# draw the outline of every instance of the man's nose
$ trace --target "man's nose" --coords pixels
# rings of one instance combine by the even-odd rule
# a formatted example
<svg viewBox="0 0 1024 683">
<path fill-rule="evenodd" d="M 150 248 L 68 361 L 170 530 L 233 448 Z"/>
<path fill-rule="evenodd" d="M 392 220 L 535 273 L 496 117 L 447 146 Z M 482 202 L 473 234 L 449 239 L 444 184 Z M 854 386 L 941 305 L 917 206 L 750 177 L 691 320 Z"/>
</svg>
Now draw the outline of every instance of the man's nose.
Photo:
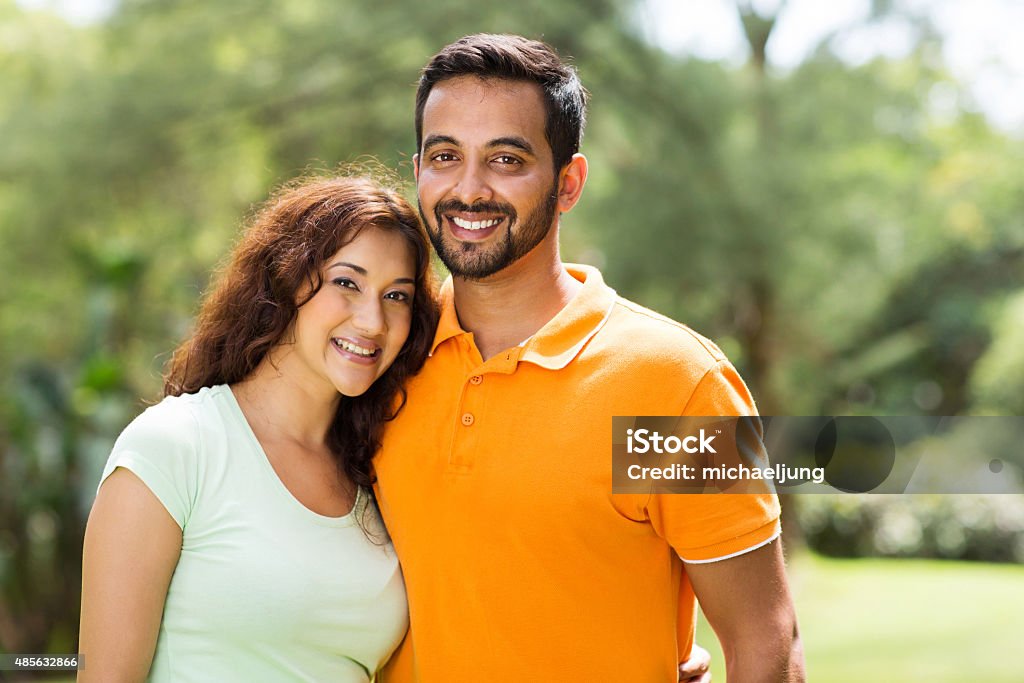
<svg viewBox="0 0 1024 683">
<path fill-rule="evenodd" d="M 493 191 L 489 184 L 486 168 L 482 168 L 476 164 L 466 164 L 463 167 L 457 183 L 453 190 L 454 197 L 463 203 L 470 206 L 479 201 L 490 201 L 493 197 Z"/>
</svg>

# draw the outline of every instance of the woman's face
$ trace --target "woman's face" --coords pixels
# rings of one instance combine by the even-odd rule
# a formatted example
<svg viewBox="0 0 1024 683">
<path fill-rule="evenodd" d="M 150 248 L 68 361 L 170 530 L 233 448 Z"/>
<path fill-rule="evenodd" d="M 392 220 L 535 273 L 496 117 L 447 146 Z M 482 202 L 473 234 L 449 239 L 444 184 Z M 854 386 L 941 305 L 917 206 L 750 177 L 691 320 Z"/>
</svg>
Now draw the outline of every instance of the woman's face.
<svg viewBox="0 0 1024 683">
<path fill-rule="evenodd" d="M 330 257 L 322 269 L 323 286 L 311 299 L 299 308 L 294 325 L 292 352 L 280 359 L 279 368 L 283 374 L 293 371 L 300 375 L 297 379 L 313 389 L 317 383 L 346 396 L 359 396 L 390 367 L 408 337 L 411 323 L 416 272 L 413 248 L 399 232 L 368 228 Z"/>
</svg>

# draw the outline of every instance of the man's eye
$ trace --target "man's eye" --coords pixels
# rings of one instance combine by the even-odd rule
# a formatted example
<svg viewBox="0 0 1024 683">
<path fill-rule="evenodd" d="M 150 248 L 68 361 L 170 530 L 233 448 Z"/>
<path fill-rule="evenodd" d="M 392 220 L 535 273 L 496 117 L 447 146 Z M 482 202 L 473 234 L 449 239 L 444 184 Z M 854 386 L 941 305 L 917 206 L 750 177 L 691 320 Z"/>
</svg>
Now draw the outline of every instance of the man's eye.
<svg viewBox="0 0 1024 683">
<path fill-rule="evenodd" d="M 503 165 L 513 165 L 522 164 L 521 160 L 516 157 L 509 155 L 500 155 L 494 160 Z"/>
<path fill-rule="evenodd" d="M 441 163 L 455 161 L 457 156 L 449 152 L 440 152 L 431 156 L 432 161 Z"/>
<path fill-rule="evenodd" d="M 353 289 L 357 290 L 358 288 L 352 279 L 340 277 L 332 280 L 332 283 L 341 287 Z"/>
</svg>

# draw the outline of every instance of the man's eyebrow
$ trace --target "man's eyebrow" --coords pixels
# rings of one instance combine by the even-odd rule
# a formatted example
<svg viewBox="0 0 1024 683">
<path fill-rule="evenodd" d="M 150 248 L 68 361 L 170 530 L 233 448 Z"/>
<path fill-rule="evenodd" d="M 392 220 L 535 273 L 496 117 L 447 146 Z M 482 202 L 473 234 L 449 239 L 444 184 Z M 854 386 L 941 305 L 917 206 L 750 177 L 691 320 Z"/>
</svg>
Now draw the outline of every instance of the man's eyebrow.
<svg viewBox="0 0 1024 683">
<path fill-rule="evenodd" d="M 517 136 L 506 136 L 490 140 L 487 144 L 487 148 L 503 147 L 512 147 L 532 156 L 536 156 L 534 150 L 531 144 L 524 138 Z M 435 145 L 444 144 L 452 145 L 458 147 L 460 144 L 457 139 L 449 135 L 434 134 L 427 137 L 423 144 L 423 148 L 427 149 Z"/>
<path fill-rule="evenodd" d="M 532 145 L 524 138 L 517 136 L 509 136 L 494 139 L 488 142 L 488 147 L 499 147 L 503 146 L 512 147 L 530 155 L 535 156 Z"/>
<path fill-rule="evenodd" d="M 423 143 L 423 148 L 426 149 L 432 146 L 440 144 L 447 144 L 455 146 L 459 146 L 458 142 L 454 137 L 447 135 L 432 134 L 425 139 Z"/>
</svg>

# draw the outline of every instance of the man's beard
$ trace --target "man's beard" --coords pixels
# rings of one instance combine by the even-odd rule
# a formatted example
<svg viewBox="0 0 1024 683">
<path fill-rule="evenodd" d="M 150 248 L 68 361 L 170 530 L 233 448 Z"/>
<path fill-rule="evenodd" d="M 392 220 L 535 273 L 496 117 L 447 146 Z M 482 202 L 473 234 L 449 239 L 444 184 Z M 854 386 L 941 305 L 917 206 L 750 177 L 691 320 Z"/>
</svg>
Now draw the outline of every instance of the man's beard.
<svg viewBox="0 0 1024 683">
<path fill-rule="evenodd" d="M 540 243 L 547 235 L 553 224 L 557 203 L 557 184 L 539 205 L 529 214 L 517 233 L 512 230 L 517 226 L 518 214 L 510 204 L 494 202 L 479 202 L 471 206 L 454 199 L 438 203 L 434 209 L 435 224 L 431 226 L 420 202 L 419 211 L 434 248 L 441 260 L 453 276 L 471 280 L 480 280 L 499 272 L 524 256 Z M 467 242 L 453 244 L 446 241 L 443 228 L 444 214 L 453 212 L 474 213 L 504 216 L 507 223 L 504 238 L 497 244 L 489 245 Z"/>
</svg>

